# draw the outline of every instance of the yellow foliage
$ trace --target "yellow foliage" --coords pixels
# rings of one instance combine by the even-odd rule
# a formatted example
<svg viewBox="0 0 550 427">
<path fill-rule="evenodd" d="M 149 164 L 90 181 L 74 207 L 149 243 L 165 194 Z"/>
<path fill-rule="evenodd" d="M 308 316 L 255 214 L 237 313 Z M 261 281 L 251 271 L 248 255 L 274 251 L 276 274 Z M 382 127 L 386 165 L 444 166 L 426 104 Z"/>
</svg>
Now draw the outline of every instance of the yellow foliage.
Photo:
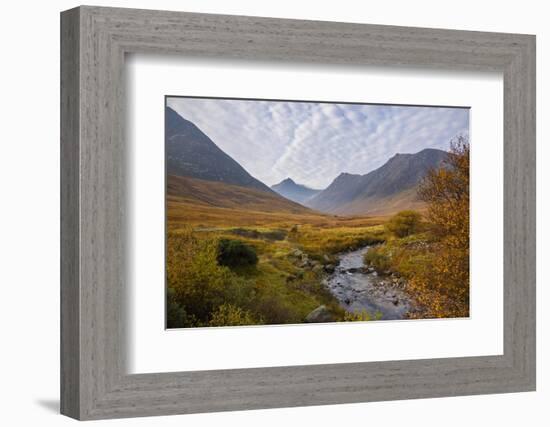
<svg viewBox="0 0 550 427">
<path fill-rule="evenodd" d="M 353 322 L 356 321 L 364 321 L 379 320 L 381 317 L 381 313 L 376 313 L 374 316 L 365 310 L 361 310 L 363 311 L 352 312 L 348 312 L 346 311 L 344 315 L 343 321 Z"/>
<path fill-rule="evenodd" d="M 180 231 L 169 233 L 167 241 L 166 266 L 167 282 L 172 301 L 183 309 L 193 326 L 202 326 L 208 323 L 212 312 L 218 307 L 227 302 L 237 302 L 241 305 L 245 305 L 252 293 L 250 283 L 231 272 L 229 268 L 218 265 L 217 261 L 218 249 L 217 241 L 213 239 L 199 239 L 190 227 L 184 227 Z"/>
<path fill-rule="evenodd" d="M 249 311 L 243 310 L 242 308 L 229 304 L 221 304 L 212 314 L 208 326 L 230 326 L 253 325 L 257 323 Z"/>
<path fill-rule="evenodd" d="M 469 168 L 469 144 L 466 138 L 460 137 L 451 144 L 451 151 L 443 167 L 429 173 L 420 187 L 419 195 L 428 205 L 426 216 L 431 226 L 431 232 L 437 237 L 437 242 L 425 259 L 424 268 L 420 268 L 412 275 L 409 286 L 417 294 L 420 301 L 427 309 L 427 317 L 467 317 L 469 313 Z"/>
<path fill-rule="evenodd" d="M 421 217 L 420 213 L 410 210 L 405 210 L 399 212 L 392 217 L 385 225 L 386 229 L 391 233 L 397 236 L 402 238 L 415 233 L 419 230 L 420 225 Z"/>
</svg>

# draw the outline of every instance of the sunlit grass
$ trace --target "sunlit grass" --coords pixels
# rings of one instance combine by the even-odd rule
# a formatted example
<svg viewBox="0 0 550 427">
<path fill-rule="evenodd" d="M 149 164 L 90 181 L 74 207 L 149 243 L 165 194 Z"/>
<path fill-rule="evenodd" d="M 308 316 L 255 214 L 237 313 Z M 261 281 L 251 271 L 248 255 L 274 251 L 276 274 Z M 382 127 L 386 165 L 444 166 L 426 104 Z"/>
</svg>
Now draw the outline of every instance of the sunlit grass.
<svg viewBox="0 0 550 427">
<path fill-rule="evenodd" d="M 300 261 L 292 253 L 297 249 L 322 265 L 332 263 L 336 260 L 335 253 L 382 241 L 384 237 L 384 218 L 360 217 L 339 217 L 308 212 L 300 214 L 255 211 L 207 206 L 171 198 L 168 203 L 168 240 L 188 235 L 191 229 L 195 240 L 216 242 L 225 239 L 236 239 L 254 248 L 258 256 L 258 265 L 233 268 L 232 271 L 246 283 L 251 283 L 251 303 L 243 303 L 240 308 L 235 299 L 215 316 L 211 324 L 219 325 L 223 318 L 232 324 L 238 324 L 243 319 L 253 319 L 253 323 L 270 324 L 303 323 L 307 315 L 321 305 L 326 305 L 336 320 L 364 320 L 376 317 L 346 315 L 336 299 L 323 284 L 324 271 L 300 267 Z"/>
</svg>

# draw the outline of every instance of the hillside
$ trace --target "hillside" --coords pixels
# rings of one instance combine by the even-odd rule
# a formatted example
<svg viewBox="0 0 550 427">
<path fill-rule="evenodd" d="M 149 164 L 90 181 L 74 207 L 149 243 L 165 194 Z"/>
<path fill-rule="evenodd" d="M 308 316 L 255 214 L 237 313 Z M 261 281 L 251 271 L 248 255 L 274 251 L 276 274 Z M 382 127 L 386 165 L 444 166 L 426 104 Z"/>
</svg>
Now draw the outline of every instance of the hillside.
<svg viewBox="0 0 550 427">
<path fill-rule="evenodd" d="M 270 188 L 252 176 L 237 162 L 223 151 L 205 134 L 194 124 L 182 117 L 170 107 L 166 107 L 165 115 L 166 135 L 166 160 L 167 174 L 172 175 L 185 176 L 204 180 L 213 181 L 253 188 L 274 194 Z"/>
<path fill-rule="evenodd" d="M 373 214 L 382 215 L 393 213 L 405 209 L 422 209 L 423 205 L 416 196 L 416 189 L 421 180 L 431 168 L 439 167 L 448 154 L 444 151 L 435 149 L 425 149 L 415 154 L 397 154 L 388 160 L 383 166 L 364 175 L 342 173 L 324 190 L 305 202 L 306 206 L 327 213 L 343 215 Z"/>
<path fill-rule="evenodd" d="M 308 214 L 313 212 L 310 209 L 286 199 L 272 192 L 268 193 L 264 191 L 225 183 L 171 175 L 167 176 L 167 197 L 169 201 L 184 202 L 211 207 L 219 208 L 246 209 L 251 211 L 268 212 L 283 212 L 297 214 Z"/>
<path fill-rule="evenodd" d="M 290 178 L 286 178 L 286 179 L 277 184 L 271 186 L 271 189 L 286 198 L 301 204 L 303 204 L 309 199 L 318 194 L 321 190 L 312 189 L 304 185 L 297 183 Z"/>
</svg>

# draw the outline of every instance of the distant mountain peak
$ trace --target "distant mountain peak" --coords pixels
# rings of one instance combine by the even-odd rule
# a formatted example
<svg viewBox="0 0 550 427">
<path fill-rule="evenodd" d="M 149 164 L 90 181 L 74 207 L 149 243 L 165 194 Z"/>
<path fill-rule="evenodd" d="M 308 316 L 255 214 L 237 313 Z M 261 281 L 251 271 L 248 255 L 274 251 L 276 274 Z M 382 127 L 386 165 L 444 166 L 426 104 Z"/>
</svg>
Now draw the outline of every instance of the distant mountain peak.
<svg viewBox="0 0 550 427">
<path fill-rule="evenodd" d="M 294 180 L 289 177 L 277 184 L 271 186 L 271 189 L 279 194 L 284 197 L 295 202 L 303 204 L 312 197 L 321 191 L 319 190 L 313 189 L 301 184 L 296 183 Z"/>
<path fill-rule="evenodd" d="M 280 182 L 279 184 L 296 184 L 294 180 L 289 177 L 287 177 L 287 178 Z"/>
</svg>

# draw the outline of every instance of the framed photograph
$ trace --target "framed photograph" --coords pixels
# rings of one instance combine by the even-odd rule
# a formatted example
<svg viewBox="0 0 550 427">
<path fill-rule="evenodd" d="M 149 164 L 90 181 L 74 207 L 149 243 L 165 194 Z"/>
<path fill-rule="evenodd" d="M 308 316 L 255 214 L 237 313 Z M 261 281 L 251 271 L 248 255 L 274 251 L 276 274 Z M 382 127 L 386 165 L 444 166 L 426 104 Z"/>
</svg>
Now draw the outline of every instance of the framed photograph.
<svg viewBox="0 0 550 427">
<path fill-rule="evenodd" d="M 470 206 L 469 199 L 469 108 L 389 105 L 295 101 L 167 96 L 165 109 L 166 221 L 166 328 L 237 326 L 384 320 L 469 317 Z"/>
<path fill-rule="evenodd" d="M 76 419 L 97 419 L 526 391 L 535 390 L 535 37 L 528 35 L 442 30 L 83 6 L 61 14 L 61 189 L 61 412 Z"/>
</svg>

